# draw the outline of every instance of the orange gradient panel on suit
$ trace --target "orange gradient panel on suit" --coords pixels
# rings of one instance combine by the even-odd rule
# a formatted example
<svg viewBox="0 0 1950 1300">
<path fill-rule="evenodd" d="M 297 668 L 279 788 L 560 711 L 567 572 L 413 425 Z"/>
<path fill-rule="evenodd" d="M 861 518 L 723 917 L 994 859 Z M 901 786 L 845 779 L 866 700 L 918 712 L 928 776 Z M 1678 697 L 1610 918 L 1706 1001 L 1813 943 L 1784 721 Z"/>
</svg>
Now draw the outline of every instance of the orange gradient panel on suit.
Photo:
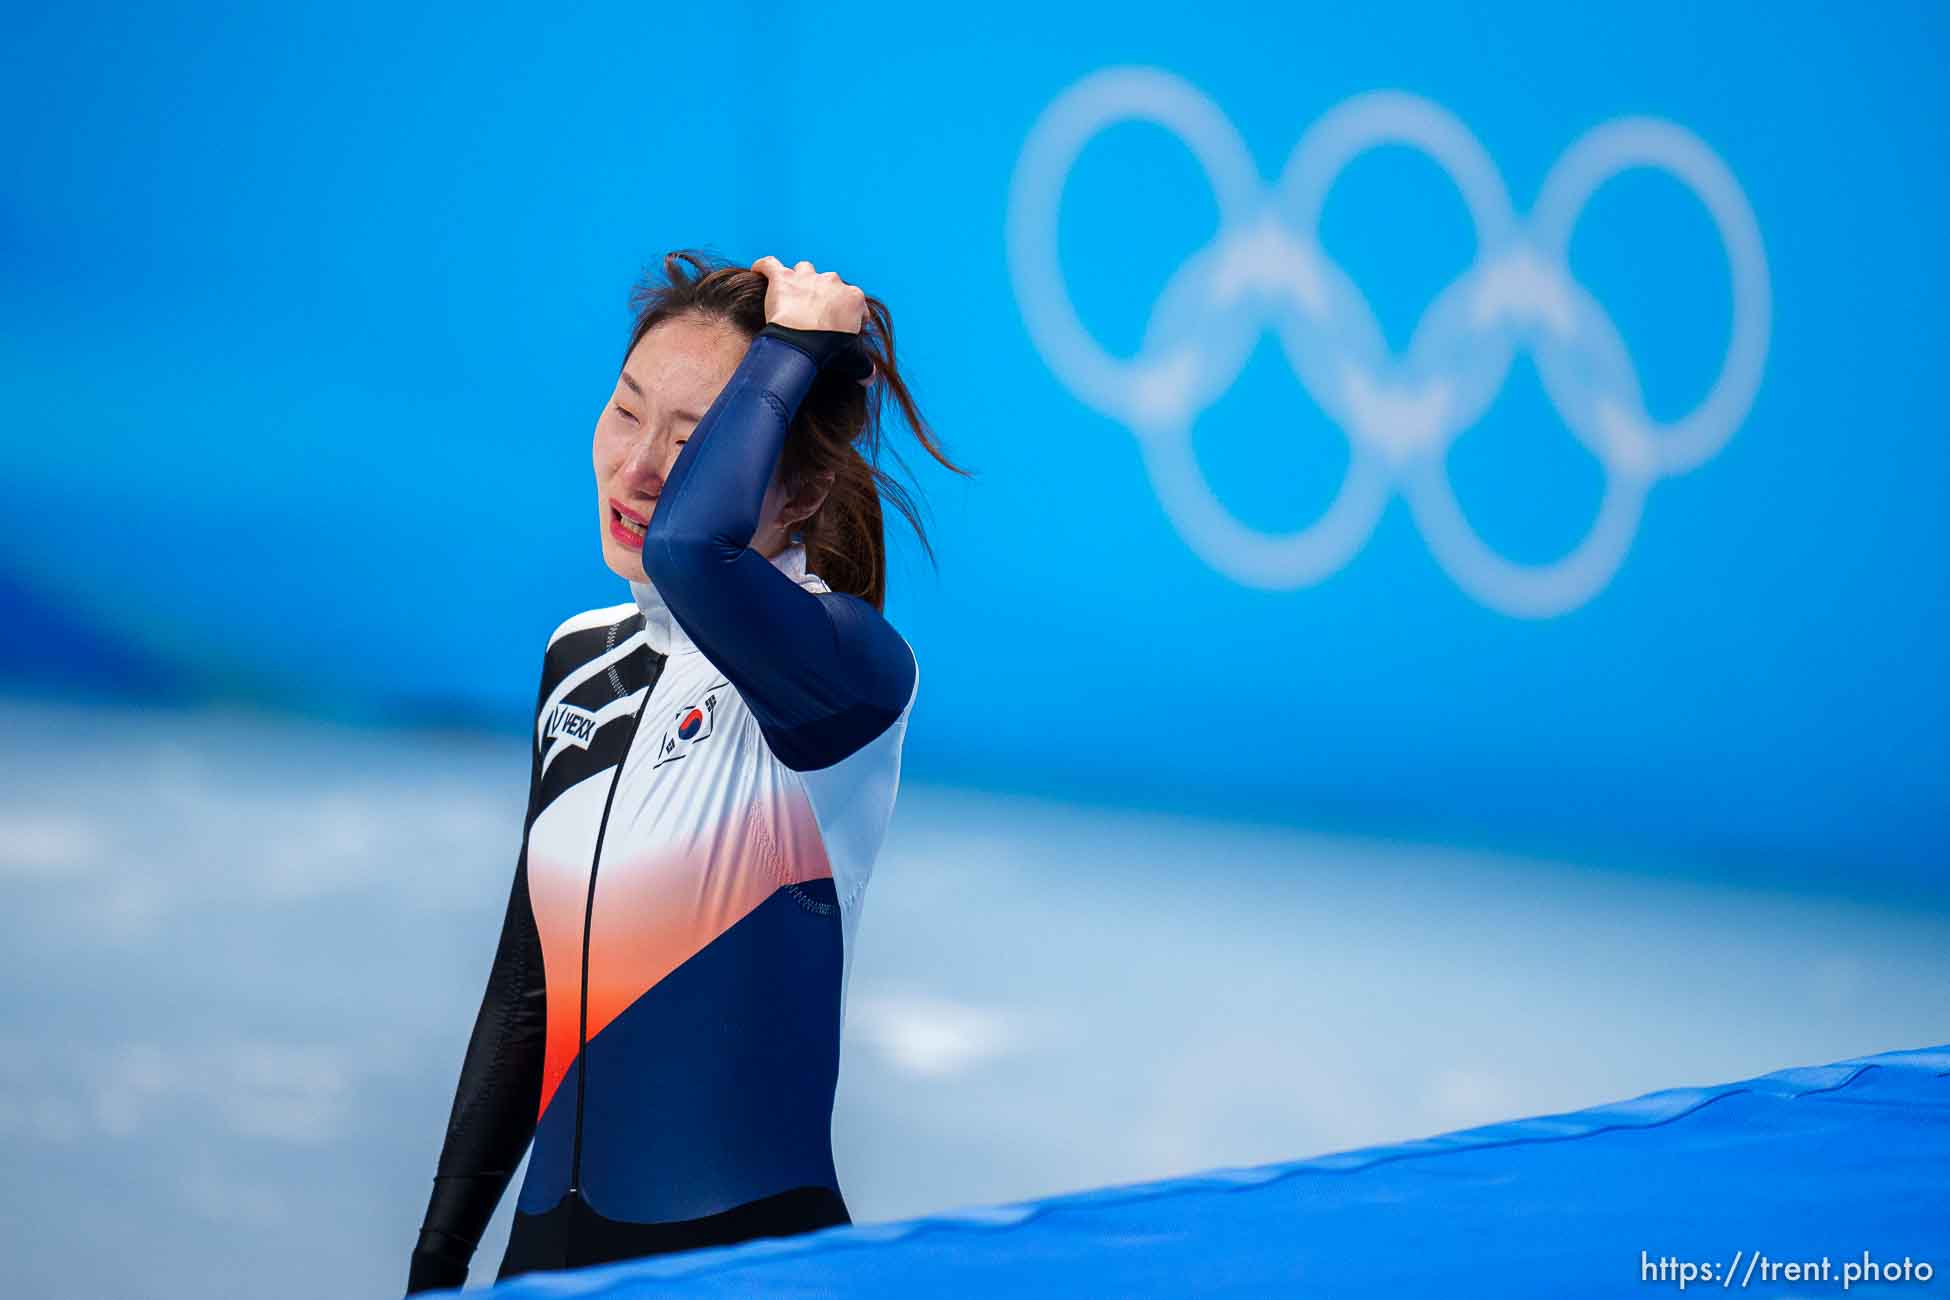
<svg viewBox="0 0 1950 1300">
<path fill-rule="evenodd" d="M 803 794 L 793 789 L 780 798 L 747 805 L 710 853 L 629 858 L 604 866 L 597 883 L 597 900 L 590 952 L 588 1038 L 592 1039 L 647 990 L 746 916 L 782 886 L 831 876 L 831 869 L 810 808 Z"/>
<path fill-rule="evenodd" d="M 831 869 L 810 806 L 801 790 L 786 788 L 754 802 L 728 805 L 717 833 L 676 848 L 631 853 L 626 838 L 615 860 L 606 852 L 597 877 L 593 927 L 589 953 L 587 1038 L 591 1040 L 636 1000 L 784 886 L 831 876 Z M 531 849 L 530 886 L 543 943 L 549 990 L 548 1039 L 540 1110 L 544 1112 L 579 1051 L 582 923 L 587 901 L 587 870 L 537 872 Z"/>
<path fill-rule="evenodd" d="M 589 872 L 587 863 L 563 863 L 537 851 L 531 842 L 528 861 L 528 888 L 542 946 L 546 995 L 546 1044 L 539 1114 L 544 1112 L 578 1051 L 582 942 Z"/>
</svg>

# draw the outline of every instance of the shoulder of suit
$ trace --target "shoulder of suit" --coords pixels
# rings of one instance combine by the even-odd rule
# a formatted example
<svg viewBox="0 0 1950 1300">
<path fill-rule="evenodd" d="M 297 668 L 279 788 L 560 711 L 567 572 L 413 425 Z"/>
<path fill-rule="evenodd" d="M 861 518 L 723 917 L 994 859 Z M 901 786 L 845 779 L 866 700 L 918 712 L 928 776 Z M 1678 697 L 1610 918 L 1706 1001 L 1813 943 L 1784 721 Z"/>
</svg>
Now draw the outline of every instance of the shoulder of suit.
<svg viewBox="0 0 1950 1300">
<path fill-rule="evenodd" d="M 613 625 L 641 612 L 633 601 L 614 605 L 590 609 L 564 619 L 550 635 L 548 643 L 551 647 L 562 638 L 579 631 Z"/>
</svg>

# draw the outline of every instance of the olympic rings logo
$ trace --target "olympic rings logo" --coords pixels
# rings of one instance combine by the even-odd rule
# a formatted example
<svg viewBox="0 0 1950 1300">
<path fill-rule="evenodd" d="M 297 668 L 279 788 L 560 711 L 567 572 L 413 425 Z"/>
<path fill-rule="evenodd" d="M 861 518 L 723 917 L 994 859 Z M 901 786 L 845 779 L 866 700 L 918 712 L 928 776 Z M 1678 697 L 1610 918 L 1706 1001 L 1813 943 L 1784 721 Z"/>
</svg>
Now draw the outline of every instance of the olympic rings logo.
<svg viewBox="0 0 1950 1300">
<path fill-rule="evenodd" d="M 1014 288 L 1031 337 L 1045 361 L 1079 400 L 1132 430 L 1162 505 L 1185 541 L 1211 566 L 1244 584 L 1281 590 L 1311 585 L 1335 573 L 1363 548 L 1393 492 L 1401 491 L 1437 563 L 1477 601 L 1512 616 L 1551 617 L 1582 606 L 1610 581 L 1630 548 L 1650 486 L 1712 458 L 1746 417 L 1761 379 L 1771 326 L 1771 288 L 1760 233 L 1747 199 L 1725 164 L 1699 139 L 1671 122 L 1637 117 L 1604 123 L 1578 139 L 1553 166 L 1528 217 L 1519 217 L 1495 165 L 1468 129 L 1438 104 L 1401 92 L 1371 92 L 1342 102 L 1302 135 L 1275 186 L 1265 187 L 1242 139 L 1216 106 L 1188 82 L 1159 69 L 1112 68 L 1088 76 L 1057 96 L 1031 129 L 1012 178 L 1006 234 Z M 1636 368 L 1612 320 L 1568 270 L 1569 239 L 1587 201 L 1604 182 L 1631 168 L 1663 169 L 1702 201 L 1727 252 L 1733 289 L 1730 348 L 1709 391 L 1690 413 L 1662 424 L 1646 413 Z M 1175 134 L 1202 166 L 1219 204 L 1220 232 L 1171 278 L 1153 308 L 1137 357 L 1110 356 L 1084 328 L 1067 294 L 1056 244 L 1063 184 L 1082 149 L 1103 130 L 1127 120 L 1153 123 Z M 1493 551 L 1467 522 L 1447 477 L 1446 450 L 1493 402 L 1521 348 L 1531 353 L 1547 396 L 1570 431 L 1602 464 L 1606 486 L 1594 523 L 1570 553 L 1545 564 L 1518 564 Z M 1367 300 L 1316 240 L 1322 205 L 1341 172 L 1362 153 L 1390 143 L 1420 150 L 1452 178 L 1473 221 L 1477 259 L 1425 309 L 1404 354 L 1391 353 Z M 1193 424 L 1235 382 L 1263 331 L 1274 329 L 1301 386 L 1350 439 L 1350 467 L 1331 505 L 1309 527 L 1271 535 L 1241 523 L 1212 492 L 1191 450 Z"/>
</svg>

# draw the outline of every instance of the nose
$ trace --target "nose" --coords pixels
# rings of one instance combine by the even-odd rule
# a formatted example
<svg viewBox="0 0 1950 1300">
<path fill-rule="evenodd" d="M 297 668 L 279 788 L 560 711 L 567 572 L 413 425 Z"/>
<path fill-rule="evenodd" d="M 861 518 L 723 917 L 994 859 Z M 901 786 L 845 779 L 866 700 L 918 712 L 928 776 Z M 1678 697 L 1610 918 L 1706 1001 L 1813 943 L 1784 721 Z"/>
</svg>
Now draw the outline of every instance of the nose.
<svg viewBox="0 0 1950 1300">
<path fill-rule="evenodd" d="M 653 440 L 646 439 L 636 444 L 623 466 L 622 473 L 626 484 L 652 498 L 660 494 L 666 477 L 664 458 Z"/>
</svg>

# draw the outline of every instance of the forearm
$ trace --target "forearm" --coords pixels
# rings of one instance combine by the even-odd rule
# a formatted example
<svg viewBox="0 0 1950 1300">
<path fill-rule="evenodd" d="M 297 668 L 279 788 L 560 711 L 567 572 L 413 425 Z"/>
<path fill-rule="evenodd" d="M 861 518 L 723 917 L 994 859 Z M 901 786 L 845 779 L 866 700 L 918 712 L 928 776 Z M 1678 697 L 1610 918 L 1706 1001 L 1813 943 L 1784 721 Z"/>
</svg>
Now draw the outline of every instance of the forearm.
<svg viewBox="0 0 1950 1300">
<path fill-rule="evenodd" d="M 668 601 L 677 601 L 684 587 L 709 577 L 713 563 L 727 563 L 748 547 L 759 526 L 763 499 L 784 447 L 790 424 L 820 370 L 814 358 L 778 336 L 762 333 L 753 340 L 736 370 L 676 458 L 647 530 L 643 554 L 646 572 Z"/>
</svg>

